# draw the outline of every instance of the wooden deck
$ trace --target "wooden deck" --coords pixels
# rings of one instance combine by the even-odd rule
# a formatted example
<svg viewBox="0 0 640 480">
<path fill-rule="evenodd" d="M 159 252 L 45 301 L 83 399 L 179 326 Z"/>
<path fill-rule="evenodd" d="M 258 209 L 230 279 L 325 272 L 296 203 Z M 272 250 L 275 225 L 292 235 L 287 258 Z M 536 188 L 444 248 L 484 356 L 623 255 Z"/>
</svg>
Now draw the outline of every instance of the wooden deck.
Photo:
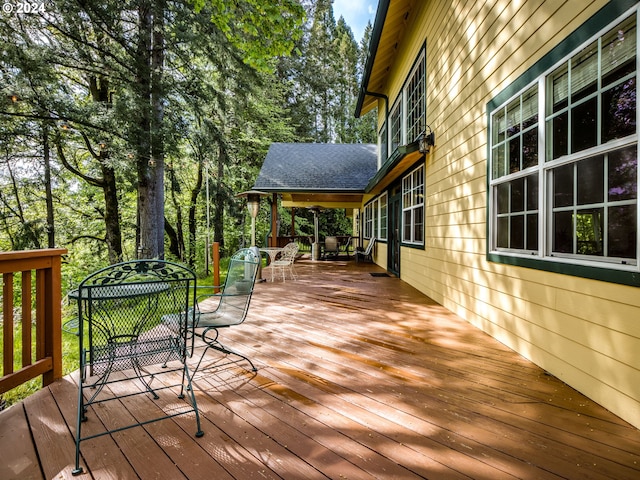
<svg viewBox="0 0 640 480">
<path fill-rule="evenodd" d="M 259 372 L 248 372 L 246 362 L 223 366 L 196 376 L 196 389 L 205 435 L 196 439 L 193 417 L 186 415 L 82 442 L 83 465 L 90 473 L 73 478 L 116 479 L 371 479 L 640 479 L 640 431 L 634 428 L 395 278 L 371 276 L 378 267 L 343 261 L 309 262 L 296 263 L 300 280 L 258 284 L 249 316 L 244 325 L 222 332 L 223 342 L 251 356 Z M 0 480 L 72 478 L 77 387 L 71 375 L 0 414 Z M 156 403 L 144 395 L 96 408 L 86 425 L 89 430 L 101 421 L 114 425 L 134 417 L 142 420 L 159 408 L 171 410 L 175 397 L 164 395 Z M 219 354 L 211 353 L 211 362 L 221 361 Z"/>
</svg>

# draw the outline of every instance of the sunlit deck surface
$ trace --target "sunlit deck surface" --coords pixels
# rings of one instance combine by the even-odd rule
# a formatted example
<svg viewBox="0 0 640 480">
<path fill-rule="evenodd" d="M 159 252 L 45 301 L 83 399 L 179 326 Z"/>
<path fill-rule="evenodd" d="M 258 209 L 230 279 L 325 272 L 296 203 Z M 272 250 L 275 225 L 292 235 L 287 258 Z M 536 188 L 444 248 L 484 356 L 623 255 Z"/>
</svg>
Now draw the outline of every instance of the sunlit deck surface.
<svg viewBox="0 0 640 480">
<path fill-rule="evenodd" d="M 198 373 L 195 384 L 205 435 L 196 439 L 193 417 L 185 415 L 82 442 L 82 453 L 86 474 L 73 478 L 118 479 L 414 479 L 640 479 L 640 432 L 394 277 L 372 276 L 383 271 L 374 265 L 337 260 L 313 262 L 303 259 L 295 265 L 300 279 L 260 283 L 257 287 L 246 323 L 222 332 L 224 343 L 252 357 L 259 371 L 252 374 L 244 361 Z M 72 375 L 0 414 L 0 479 L 72 478 L 77 387 Z M 159 408 L 167 410 L 175 405 L 175 396 L 164 394 L 155 402 L 143 395 L 90 412 L 87 430 L 101 420 L 116 425 L 133 417 L 142 420 Z M 212 362 L 219 362 L 221 354 L 209 353 Z"/>
</svg>

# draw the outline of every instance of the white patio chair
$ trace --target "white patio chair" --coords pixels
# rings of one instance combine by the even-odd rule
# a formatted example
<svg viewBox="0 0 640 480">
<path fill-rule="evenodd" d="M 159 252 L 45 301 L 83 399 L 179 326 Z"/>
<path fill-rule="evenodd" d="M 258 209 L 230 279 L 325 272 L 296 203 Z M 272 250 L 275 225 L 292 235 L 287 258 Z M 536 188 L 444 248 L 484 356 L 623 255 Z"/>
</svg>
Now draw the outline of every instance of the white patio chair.
<svg viewBox="0 0 640 480">
<path fill-rule="evenodd" d="M 297 255 L 299 247 L 296 242 L 290 242 L 284 247 L 279 259 L 271 263 L 271 267 L 280 271 L 282 275 L 283 282 L 287 281 L 285 277 L 286 277 L 285 270 L 288 270 L 290 274 L 292 279 L 297 280 L 297 275 L 295 271 L 294 266 L 295 259 Z"/>
</svg>

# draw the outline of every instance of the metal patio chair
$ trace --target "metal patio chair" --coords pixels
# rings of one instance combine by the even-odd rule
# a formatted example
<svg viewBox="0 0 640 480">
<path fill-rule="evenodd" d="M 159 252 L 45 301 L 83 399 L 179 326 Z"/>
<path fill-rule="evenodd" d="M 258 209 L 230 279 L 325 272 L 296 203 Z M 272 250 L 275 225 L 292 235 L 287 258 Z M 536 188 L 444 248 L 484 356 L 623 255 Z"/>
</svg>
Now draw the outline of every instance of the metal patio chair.
<svg viewBox="0 0 640 480">
<path fill-rule="evenodd" d="M 376 239 L 375 237 L 371 237 L 367 246 L 365 250 L 362 247 L 358 247 L 355 252 L 355 259 L 358 263 L 360 260 L 365 261 L 373 262 L 372 253 L 373 253 L 373 249 Z"/>
<path fill-rule="evenodd" d="M 271 263 L 271 268 L 280 270 L 282 277 L 284 283 L 286 280 L 286 275 L 285 271 L 288 270 L 290 275 L 293 280 L 297 280 L 297 275 L 294 266 L 295 261 L 299 248 L 297 242 L 289 242 L 283 249 L 279 259 Z"/>
<path fill-rule="evenodd" d="M 190 332 L 194 313 L 196 278 L 192 271 L 178 264 L 159 260 L 137 260 L 112 265 L 87 276 L 69 296 L 78 303 L 78 331 L 80 351 L 80 369 L 76 439 L 75 476 L 83 472 L 80 462 L 80 443 L 89 439 L 183 414 L 195 412 L 196 437 L 202 436 L 198 408 L 191 384 L 191 376 L 186 361 L 188 341 L 192 336 Z M 83 437 L 83 423 L 89 420 L 89 407 L 109 401 L 149 393 L 154 400 L 160 399 L 158 393 L 165 390 L 185 400 L 184 407 L 177 411 L 175 401 L 171 402 L 169 412 L 161 410 L 162 414 L 150 420 L 138 421 L 129 425 L 110 429 L 108 416 L 100 419 L 96 424 L 104 424 L 106 430 Z M 173 372 L 182 372 L 177 383 L 174 375 L 164 375 Z M 97 416 L 105 410 L 93 409 Z M 160 405 L 151 408 L 163 409 Z"/>
<path fill-rule="evenodd" d="M 229 327 L 243 323 L 247 315 L 261 258 L 258 249 L 242 249 L 236 252 L 231 258 L 226 278 L 221 293 L 204 294 L 197 297 L 195 316 L 195 335 L 199 337 L 207 344 L 196 367 L 195 372 L 199 369 L 206 352 L 210 349 L 214 349 L 226 354 L 234 355 L 246 360 L 250 364 L 253 371 L 257 371 L 252 361 L 246 356 L 228 348 L 218 341 L 219 329 Z M 217 302 L 203 300 L 217 298 Z"/>
<path fill-rule="evenodd" d="M 335 259 L 339 254 L 339 244 L 338 240 L 336 236 L 326 236 L 324 242 L 324 256 L 326 259 L 328 255 L 332 255 Z"/>
</svg>

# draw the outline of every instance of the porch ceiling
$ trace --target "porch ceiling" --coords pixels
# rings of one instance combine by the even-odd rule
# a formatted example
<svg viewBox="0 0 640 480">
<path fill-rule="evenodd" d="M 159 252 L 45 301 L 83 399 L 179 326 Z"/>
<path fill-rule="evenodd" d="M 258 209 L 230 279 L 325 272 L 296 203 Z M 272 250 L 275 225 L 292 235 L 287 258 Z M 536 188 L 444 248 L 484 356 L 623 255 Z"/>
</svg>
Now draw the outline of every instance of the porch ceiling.
<svg viewBox="0 0 640 480">
<path fill-rule="evenodd" d="M 360 208 L 362 200 L 362 194 L 355 194 L 351 195 L 347 194 L 315 193 L 308 192 L 294 193 L 287 192 L 282 194 L 282 205 L 285 207 L 297 207 L 295 208 L 318 206 L 325 209 L 355 209 Z"/>
</svg>

